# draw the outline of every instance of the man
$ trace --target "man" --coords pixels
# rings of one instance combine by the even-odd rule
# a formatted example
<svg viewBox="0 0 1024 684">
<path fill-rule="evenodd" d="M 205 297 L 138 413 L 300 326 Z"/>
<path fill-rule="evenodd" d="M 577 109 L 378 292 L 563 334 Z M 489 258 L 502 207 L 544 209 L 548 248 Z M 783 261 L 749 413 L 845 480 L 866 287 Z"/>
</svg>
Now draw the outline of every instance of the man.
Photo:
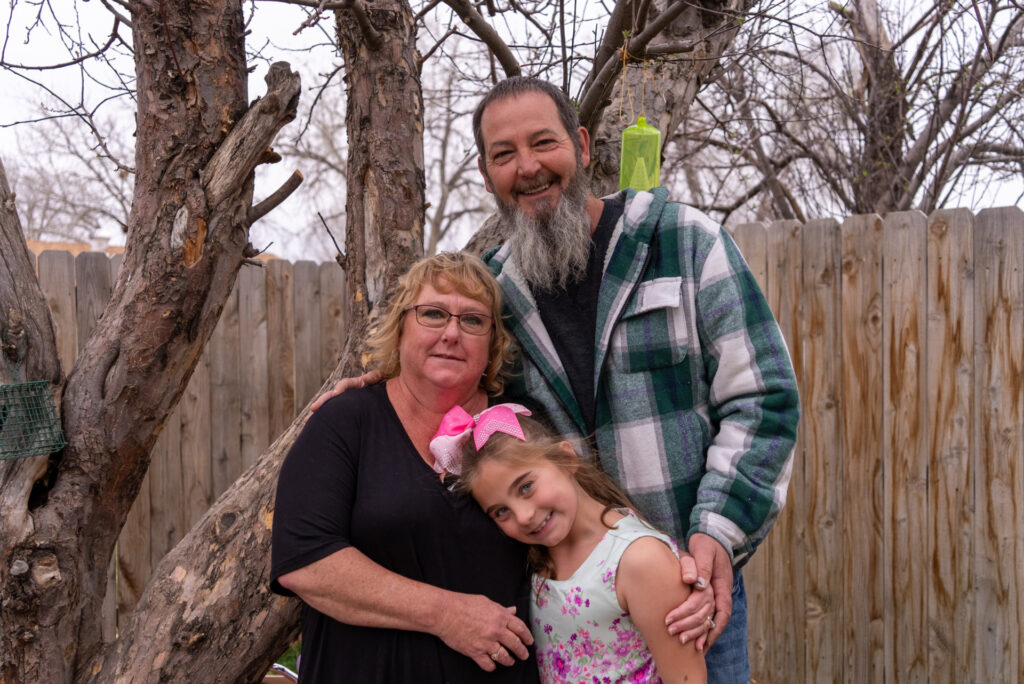
<svg viewBox="0 0 1024 684">
<path fill-rule="evenodd" d="M 524 394 L 565 435 L 592 436 L 603 468 L 619 482 L 650 521 L 686 543 L 701 578 L 710 578 L 716 606 L 707 659 L 710 681 L 749 682 L 745 596 L 739 571 L 775 520 L 786 498 L 799 412 L 796 381 L 784 340 L 757 284 L 731 239 L 721 227 L 690 207 L 668 202 L 664 188 L 641 194 L 628 190 L 601 201 L 588 190 L 589 138 L 566 94 L 542 80 L 520 77 L 498 83 L 479 104 L 474 115 L 474 133 L 486 189 L 495 196 L 509 242 L 485 257 L 502 287 L 510 326 L 522 349 L 520 381 L 506 392 Z"/>
<path fill-rule="evenodd" d="M 714 592 L 713 616 L 706 611 L 707 591 L 694 591 L 684 605 L 667 616 L 668 631 L 685 639 L 704 633 L 704 615 L 710 626 L 707 661 L 710 682 L 749 682 L 745 600 L 740 569 L 774 522 L 786 499 L 799 412 L 796 382 L 786 346 L 771 311 L 733 242 L 721 227 L 693 208 L 667 201 L 664 188 L 643 194 L 628 190 L 602 200 L 590 193 L 585 170 L 589 163 L 589 137 L 566 94 L 544 81 L 519 76 L 499 83 L 479 102 L 472 124 L 486 189 L 495 196 L 507 244 L 484 256 L 502 287 L 508 323 L 522 350 L 518 372 L 504 396 L 540 410 L 558 430 L 581 445 L 596 447 L 601 466 L 622 486 L 646 518 L 684 544 L 694 560 L 683 559 L 683 580 Z"/>
</svg>

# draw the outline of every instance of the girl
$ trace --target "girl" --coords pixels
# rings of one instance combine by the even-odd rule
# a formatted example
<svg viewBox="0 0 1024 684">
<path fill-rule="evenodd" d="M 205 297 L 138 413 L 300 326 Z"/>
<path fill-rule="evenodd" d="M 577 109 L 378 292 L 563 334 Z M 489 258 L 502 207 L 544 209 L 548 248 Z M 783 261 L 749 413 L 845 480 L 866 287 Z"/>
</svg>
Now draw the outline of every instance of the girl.
<svg viewBox="0 0 1024 684">
<path fill-rule="evenodd" d="M 558 439 L 536 421 L 524 416 L 530 412 L 516 404 L 503 404 L 486 409 L 475 419 L 456 407 L 447 415 L 430 448 L 446 470 L 460 475 L 459 489 L 470 493 L 507 536 L 530 545 L 533 593 L 531 620 L 542 682 L 706 682 L 705 662 L 692 641 L 684 646 L 666 632 L 664 615 L 684 601 L 689 591 L 680 581 L 678 561 L 672 539 L 650 527 L 631 511 L 628 499 L 607 476 L 590 463 L 579 458 L 569 443 Z"/>
</svg>

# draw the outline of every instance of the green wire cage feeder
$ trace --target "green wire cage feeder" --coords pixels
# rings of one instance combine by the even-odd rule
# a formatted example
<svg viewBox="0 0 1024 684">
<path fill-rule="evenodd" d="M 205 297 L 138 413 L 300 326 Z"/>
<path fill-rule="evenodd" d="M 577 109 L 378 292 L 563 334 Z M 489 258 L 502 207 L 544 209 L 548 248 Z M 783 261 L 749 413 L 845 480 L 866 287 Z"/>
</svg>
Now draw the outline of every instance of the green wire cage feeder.
<svg viewBox="0 0 1024 684">
<path fill-rule="evenodd" d="M 0 385 L 0 460 L 17 459 L 49 454 L 59 451 L 66 444 L 50 390 L 50 383 L 45 380 L 12 384 Z"/>
</svg>

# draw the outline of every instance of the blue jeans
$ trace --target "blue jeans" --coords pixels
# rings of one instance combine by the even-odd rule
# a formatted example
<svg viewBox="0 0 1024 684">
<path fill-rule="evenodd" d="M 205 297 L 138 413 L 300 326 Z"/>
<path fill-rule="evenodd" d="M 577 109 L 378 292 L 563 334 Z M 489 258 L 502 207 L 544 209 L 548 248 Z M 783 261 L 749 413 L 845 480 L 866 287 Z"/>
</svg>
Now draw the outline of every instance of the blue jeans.
<svg viewBox="0 0 1024 684">
<path fill-rule="evenodd" d="M 732 615 L 723 633 L 707 652 L 706 657 L 709 684 L 750 684 L 750 667 L 747 649 L 748 644 L 747 623 L 747 604 L 742 574 L 738 571 L 734 577 Z"/>
</svg>

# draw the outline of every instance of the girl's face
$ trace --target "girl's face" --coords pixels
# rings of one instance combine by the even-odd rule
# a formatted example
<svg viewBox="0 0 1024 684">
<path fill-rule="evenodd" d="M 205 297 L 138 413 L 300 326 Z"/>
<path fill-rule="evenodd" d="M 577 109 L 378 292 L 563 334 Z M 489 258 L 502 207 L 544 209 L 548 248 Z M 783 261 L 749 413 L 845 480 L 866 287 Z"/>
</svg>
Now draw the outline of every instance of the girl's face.
<svg viewBox="0 0 1024 684">
<path fill-rule="evenodd" d="M 525 464 L 510 464 L 487 458 L 480 463 L 472 488 L 472 494 L 488 516 L 492 518 L 506 535 L 523 543 L 555 546 L 565 540 L 572 530 L 579 509 L 581 490 L 572 473 L 542 457 Z M 572 450 L 568 442 L 563 447 Z"/>
</svg>

